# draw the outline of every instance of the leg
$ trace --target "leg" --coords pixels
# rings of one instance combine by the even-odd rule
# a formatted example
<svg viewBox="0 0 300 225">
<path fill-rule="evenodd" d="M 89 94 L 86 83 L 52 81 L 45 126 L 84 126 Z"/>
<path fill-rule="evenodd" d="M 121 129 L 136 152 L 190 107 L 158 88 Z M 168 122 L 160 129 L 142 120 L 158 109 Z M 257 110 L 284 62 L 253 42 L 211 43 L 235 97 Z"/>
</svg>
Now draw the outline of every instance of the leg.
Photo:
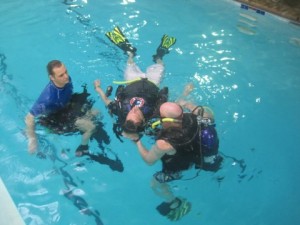
<svg viewBox="0 0 300 225">
<path fill-rule="evenodd" d="M 77 156 L 81 156 L 83 152 L 88 150 L 88 144 L 90 139 L 92 135 L 95 131 L 96 126 L 95 125 L 91 120 L 90 118 L 85 117 L 81 117 L 76 120 L 75 125 L 81 132 L 83 132 L 82 138 L 81 145 L 77 148 L 76 153 Z"/>
<path fill-rule="evenodd" d="M 157 60 L 158 63 L 152 65 L 147 68 L 146 75 L 147 78 L 158 86 L 159 86 L 160 83 L 162 79 L 164 72 L 164 65 L 162 61 L 163 60 Z"/>
<path fill-rule="evenodd" d="M 191 208 L 191 204 L 186 200 L 185 199 L 174 196 L 170 187 L 167 182 L 173 181 L 181 178 L 181 173 L 179 172 L 171 173 L 157 172 L 153 177 L 151 184 L 154 193 L 163 198 L 164 198 L 165 201 L 160 204 L 156 207 L 157 211 L 163 216 L 165 216 L 172 221 L 174 221 L 178 220 L 188 213 L 189 212 Z"/>
<path fill-rule="evenodd" d="M 154 176 L 151 182 L 151 185 L 152 189 L 156 195 L 164 199 L 165 201 L 170 203 L 171 202 L 176 198 L 173 194 L 170 187 L 167 183 L 162 183 L 158 181 L 157 181 L 155 177 Z"/>
<path fill-rule="evenodd" d="M 164 66 L 164 64 L 162 58 L 159 58 L 159 57 L 155 59 L 155 63 L 158 64 L 160 64 Z"/>
<path fill-rule="evenodd" d="M 124 73 L 124 77 L 126 81 L 128 81 L 136 79 L 142 77 L 143 77 L 144 79 L 145 75 L 135 63 L 133 59 L 134 56 L 133 55 L 131 52 L 127 52 L 128 56 L 127 65 Z"/>
<path fill-rule="evenodd" d="M 147 70 L 146 74 L 147 78 L 153 82 L 157 85 L 159 85 L 161 81 L 162 77 L 164 73 L 164 66 L 163 59 L 164 55 L 169 53 L 169 48 L 175 44 L 176 40 L 176 38 L 170 37 L 166 35 L 164 35 L 161 40 L 161 42 L 159 46 L 156 51 L 156 53 L 157 54 L 153 55 L 153 61 L 156 63 L 153 65 L 148 67 Z"/>
<path fill-rule="evenodd" d="M 134 59 L 134 54 L 129 51 L 127 53 L 128 57 L 127 64 L 130 65 L 134 64 L 134 60 L 133 57 Z"/>
</svg>

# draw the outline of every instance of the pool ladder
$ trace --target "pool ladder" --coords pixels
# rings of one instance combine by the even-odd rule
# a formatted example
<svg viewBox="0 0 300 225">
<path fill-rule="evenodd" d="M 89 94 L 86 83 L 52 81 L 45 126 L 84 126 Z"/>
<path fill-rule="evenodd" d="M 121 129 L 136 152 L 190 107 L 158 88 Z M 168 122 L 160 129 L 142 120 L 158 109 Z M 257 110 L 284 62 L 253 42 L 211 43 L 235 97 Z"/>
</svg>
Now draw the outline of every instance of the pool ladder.
<svg viewBox="0 0 300 225">
<path fill-rule="evenodd" d="M 249 6 L 245 4 L 241 3 L 241 9 L 245 11 L 239 13 L 239 17 L 237 27 L 238 30 L 243 33 L 249 35 L 256 35 L 257 31 L 256 32 L 257 22 L 257 14 L 260 15 L 265 15 L 265 11 Z"/>
</svg>

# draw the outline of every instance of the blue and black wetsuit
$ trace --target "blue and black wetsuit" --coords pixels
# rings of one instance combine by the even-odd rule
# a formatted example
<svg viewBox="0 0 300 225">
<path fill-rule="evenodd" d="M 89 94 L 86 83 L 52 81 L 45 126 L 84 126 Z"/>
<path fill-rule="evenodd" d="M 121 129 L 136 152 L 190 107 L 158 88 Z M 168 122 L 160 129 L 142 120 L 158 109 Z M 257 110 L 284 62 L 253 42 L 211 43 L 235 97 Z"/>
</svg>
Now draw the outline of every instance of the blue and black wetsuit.
<svg viewBox="0 0 300 225">
<path fill-rule="evenodd" d="M 48 84 L 44 89 L 39 97 L 32 107 L 30 111 L 31 114 L 36 117 L 42 115 L 48 115 L 52 113 L 56 112 L 62 109 L 70 102 L 73 92 L 73 85 L 70 77 L 70 82 L 63 87 L 64 88 L 59 88 L 55 86 L 55 85 L 51 80 Z"/>
<path fill-rule="evenodd" d="M 88 110 L 92 108 L 93 103 L 94 102 L 88 99 L 89 95 L 85 87 L 83 93 L 73 93 L 73 85 L 70 77 L 70 82 L 62 88 L 56 87 L 54 83 L 50 81 L 32 107 L 30 112 L 33 116 L 38 117 L 38 123 L 48 128 L 51 132 L 56 133 L 63 134 L 77 132 L 78 130 L 75 126 L 75 120 L 79 117 L 84 115 Z"/>
</svg>

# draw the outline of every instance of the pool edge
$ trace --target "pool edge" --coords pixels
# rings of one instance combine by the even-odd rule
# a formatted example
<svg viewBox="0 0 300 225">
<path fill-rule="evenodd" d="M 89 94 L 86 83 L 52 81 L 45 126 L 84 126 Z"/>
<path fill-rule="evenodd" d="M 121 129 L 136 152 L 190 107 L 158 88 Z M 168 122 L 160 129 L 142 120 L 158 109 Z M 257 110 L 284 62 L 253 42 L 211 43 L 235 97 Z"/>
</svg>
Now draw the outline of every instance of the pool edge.
<svg viewBox="0 0 300 225">
<path fill-rule="evenodd" d="M 25 223 L 22 218 L 18 211 L 16 206 L 13 201 L 3 181 L 0 176 L 0 197 L 1 201 L 0 208 L 0 224 L 20 225 L 25 225 Z"/>
<path fill-rule="evenodd" d="M 287 20 L 291 23 L 296 25 L 300 26 L 300 18 L 284 14 L 278 10 L 272 9 L 274 8 L 269 7 L 266 5 L 256 2 L 251 2 L 247 0 L 232 0 L 239 3 L 242 3 L 255 8 L 263 10 L 271 14 L 278 16 Z"/>
</svg>

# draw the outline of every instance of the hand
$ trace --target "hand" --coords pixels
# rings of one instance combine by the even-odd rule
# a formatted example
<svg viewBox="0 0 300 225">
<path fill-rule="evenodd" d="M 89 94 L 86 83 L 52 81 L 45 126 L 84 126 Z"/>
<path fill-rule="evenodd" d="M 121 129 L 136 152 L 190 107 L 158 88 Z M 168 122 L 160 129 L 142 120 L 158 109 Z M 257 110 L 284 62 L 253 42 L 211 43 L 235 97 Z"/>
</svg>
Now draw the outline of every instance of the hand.
<svg viewBox="0 0 300 225">
<path fill-rule="evenodd" d="M 94 87 L 95 89 L 100 88 L 101 82 L 100 80 L 95 80 L 94 83 Z"/>
<path fill-rule="evenodd" d="M 140 137 L 138 133 L 129 133 L 123 132 L 122 135 L 123 136 L 126 138 L 127 138 L 133 141 L 138 140 Z"/>
<path fill-rule="evenodd" d="M 34 154 L 36 152 L 37 146 L 37 139 L 35 138 L 29 138 L 28 145 L 28 151 L 30 154 Z"/>
<path fill-rule="evenodd" d="M 179 99 L 178 101 L 177 99 L 177 103 L 181 106 L 184 107 L 185 106 L 187 102 L 185 100 L 181 99 Z"/>
<path fill-rule="evenodd" d="M 186 85 L 182 95 L 184 96 L 188 96 L 193 89 L 194 89 L 194 85 L 191 83 L 190 83 Z"/>
</svg>

